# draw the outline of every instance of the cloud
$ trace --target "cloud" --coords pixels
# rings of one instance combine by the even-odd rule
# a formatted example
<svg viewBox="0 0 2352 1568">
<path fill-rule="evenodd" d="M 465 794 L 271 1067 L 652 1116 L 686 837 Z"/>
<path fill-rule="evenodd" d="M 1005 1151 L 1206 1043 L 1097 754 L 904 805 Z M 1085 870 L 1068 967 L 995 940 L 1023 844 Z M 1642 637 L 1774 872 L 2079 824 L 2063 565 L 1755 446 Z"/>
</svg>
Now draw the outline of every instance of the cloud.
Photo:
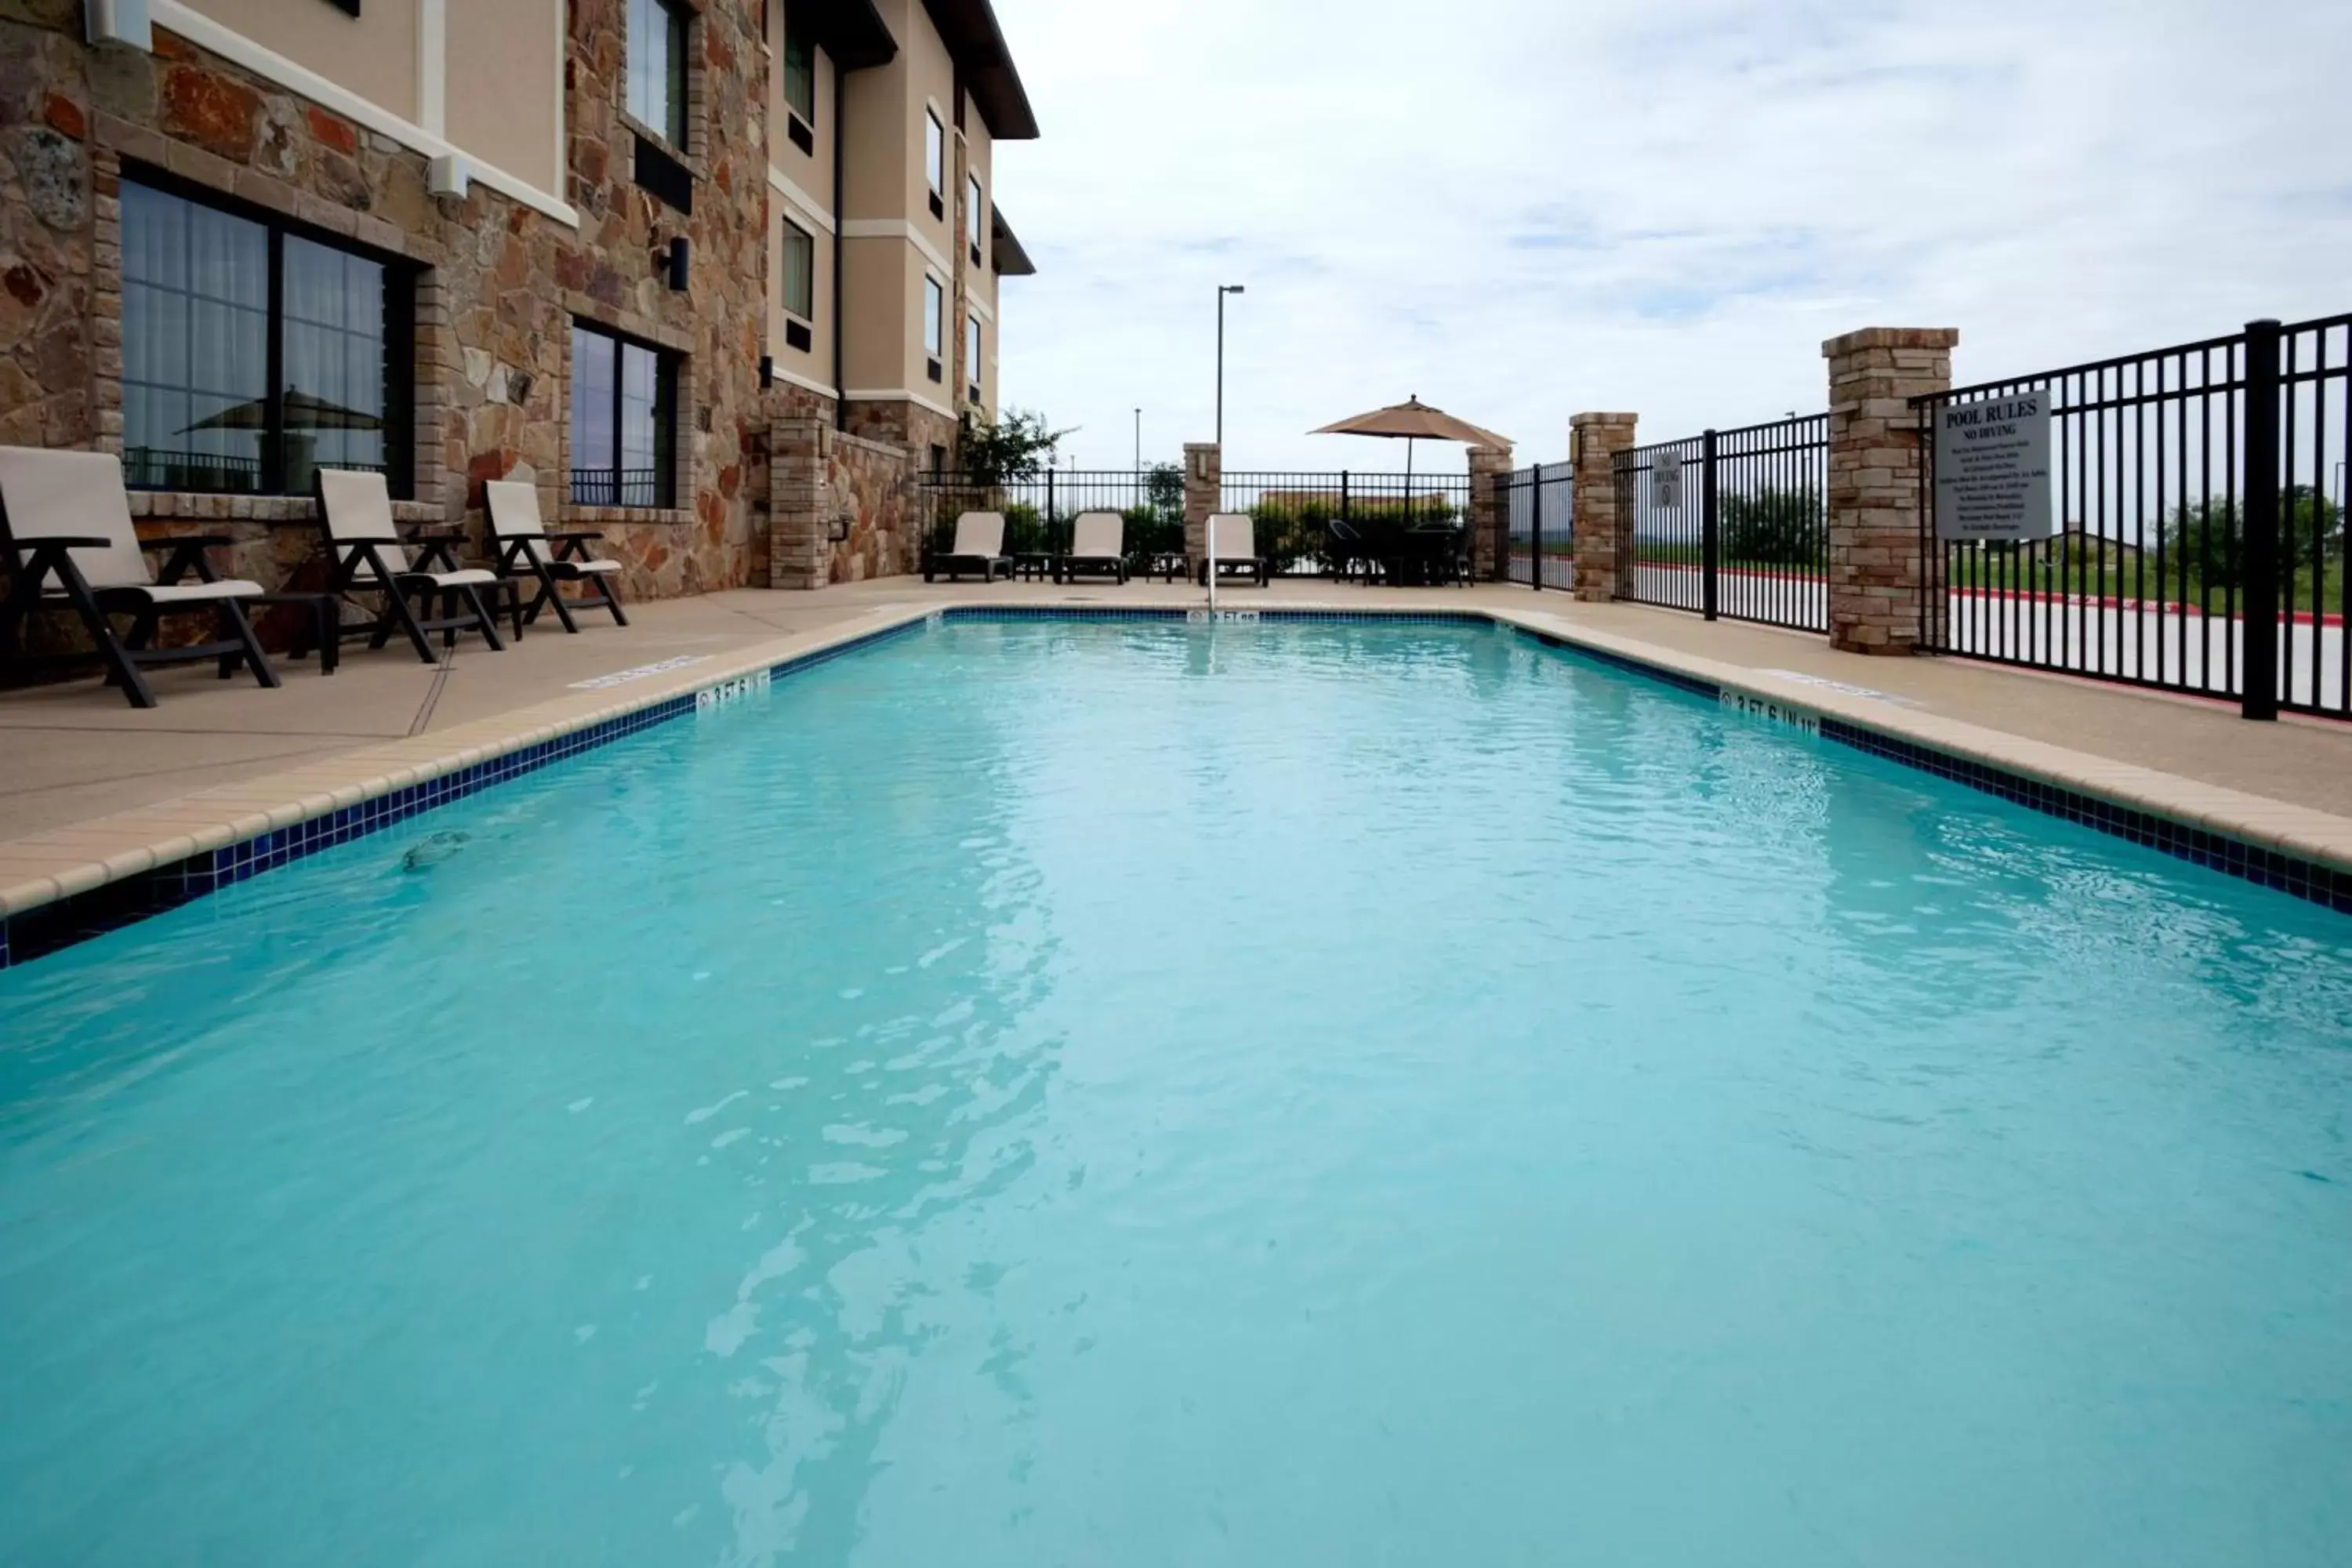
<svg viewBox="0 0 2352 1568">
<path fill-rule="evenodd" d="M 1958 326 L 1961 379 L 1988 379 L 2211 336 L 2261 314 L 2296 320 L 2352 308 L 2352 221 L 2337 86 L 2352 75 L 2352 6 L 2280 0 L 2050 0 L 2025 5 L 1655 0 L 1622 7 L 1537 0 L 1313 4 L 1250 0 L 996 0 L 1045 135 L 998 152 L 999 195 L 1042 273 L 1004 284 L 1000 370 L 1005 401 L 1047 410 L 1086 466 L 1126 467 L 1140 405 L 1148 458 L 1208 436 L 1213 419 L 1215 284 L 1248 286 L 1227 308 L 1226 468 L 1384 466 L 1385 450 L 1305 430 L 1412 393 L 1517 438 L 1521 458 L 1562 456 L 1569 416 L 1580 408 L 1635 408 L 1654 438 L 1822 406 L 1822 340 L 1864 324 Z"/>
</svg>

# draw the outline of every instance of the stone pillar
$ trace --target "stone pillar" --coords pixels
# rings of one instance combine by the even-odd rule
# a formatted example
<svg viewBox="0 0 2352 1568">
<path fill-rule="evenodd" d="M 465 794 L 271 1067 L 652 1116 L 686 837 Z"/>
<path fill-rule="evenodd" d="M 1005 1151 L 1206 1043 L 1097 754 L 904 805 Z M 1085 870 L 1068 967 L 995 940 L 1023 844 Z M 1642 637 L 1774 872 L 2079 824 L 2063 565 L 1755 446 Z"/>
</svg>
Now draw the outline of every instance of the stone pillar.
<svg viewBox="0 0 2352 1568">
<path fill-rule="evenodd" d="M 1950 386 L 1950 351 L 1959 339 L 1957 330 L 1869 328 L 1824 342 L 1829 387 L 1828 616 L 1833 647 L 1870 655 L 1910 655 L 1917 650 L 1921 635 L 1923 568 L 1921 538 L 1924 463 L 1918 415 L 1908 399 Z"/>
<path fill-rule="evenodd" d="M 1506 579 L 1507 563 L 1501 536 L 1506 523 L 1507 508 L 1498 488 L 1501 480 L 1512 470 L 1512 449 L 1508 447 L 1473 447 L 1468 453 L 1470 492 L 1467 512 L 1473 566 L 1473 579 L 1477 582 L 1498 582 Z"/>
<path fill-rule="evenodd" d="M 770 587 L 808 589 L 825 587 L 829 583 L 832 553 L 829 537 L 831 502 L 830 450 L 834 431 L 829 421 L 808 417 L 778 418 L 771 424 L 770 476 Z"/>
<path fill-rule="evenodd" d="M 1638 415 L 1628 412 L 1585 412 L 1571 417 L 1572 476 L 1572 518 L 1576 597 L 1583 601 L 1608 602 L 1620 596 L 1624 574 L 1632 562 L 1631 517 L 1620 519 L 1614 466 L 1616 455 L 1635 446 Z"/>
<path fill-rule="evenodd" d="M 1222 508 L 1222 473 L 1221 448 L 1216 443 L 1187 443 L 1184 447 L 1184 475 L 1183 509 L 1185 549 L 1188 560 L 1197 573 L 1207 555 L 1207 518 Z"/>
</svg>

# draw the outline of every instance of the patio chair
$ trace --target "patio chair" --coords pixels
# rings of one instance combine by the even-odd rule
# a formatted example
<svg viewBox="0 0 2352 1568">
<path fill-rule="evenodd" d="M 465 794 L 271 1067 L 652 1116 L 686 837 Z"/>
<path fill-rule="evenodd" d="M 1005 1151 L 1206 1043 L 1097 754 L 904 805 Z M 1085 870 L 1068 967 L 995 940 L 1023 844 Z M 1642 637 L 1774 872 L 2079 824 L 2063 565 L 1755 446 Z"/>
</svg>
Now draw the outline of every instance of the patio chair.
<svg viewBox="0 0 2352 1568">
<path fill-rule="evenodd" d="M 119 685 L 133 708 L 153 709 L 157 700 L 141 671 L 150 667 L 216 658 L 223 679 L 243 663 L 265 689 L 280 686 L 239 601 L 263 595 L 260 583 L 218 577 L 204 552 L 234 542 L 215 534 L 140 541 L 131 518 L 120 458 L 112 454 L 0 447 L 0 528 L 11 554 L 12 588 L 0 608 L 0 652 L 15 658 L 23 622 L 37 609 L 69 608 L 78 615 L 106 664 L 109 683 Z M 159 648 L 150 645 L 163 616 L 207 611 L 216 617 L 218 638 L 202 645 Z M 160 575 L 149 568 L 144 551 L 172 551 Z M 128 637 L 118 636 L 110 617 L 118 613 L 134 617 Z"/>
<path fill-rule="evenodd" d="M 1074 521 L 1073 542 L 1068 552 L 1056 561 L 1056 581 L 1076 581 L 1082 574 L 1108 576 L 1123 585 L 1129 579 L 1129 568 L 1123 546 L 1124 517 L 1114 511 L 1098 510 L 1080 513 Z"/>
<path fill-rule="evenodd" d="M 952 547 L 948 552 L 926 556 L 923 577 L 927 583 L 936 581 L 936 573 L 945 571 L 953 582 L 965 571 L 979 571 L 987 582 L 1000 575 L 1011 579 L 1014 564 L 1003 550 L 1005 522 L 1003 513 L 992 511 L 966 511 L 959 516 Z"/>
<path fill-rule="evenodd" d="M 1368 585 L 1376 580 L 1381 566 L 1370 542 L 1354 524 L 1347 520 L 1335 518 L 1328 521 L 1324 552 L 1324 564 L 1327 574 L 1336 581 L 1348 583 L 1360 574 Z"/>
<path fill-rule="evenodd" d="M 340 634 L 344 640 L 367 636 L 371 648 L 383 648 L 394 630 L 404 632 L 423 663 L 436 662 L 426 634 L 443 632 L 445 646 L 453 646 L 459 631 L 478 630 L 493 651 L 504 648 L 482 591 L 497 589 L 501 580 L 490 570 L 458 567 L 452 550 L 463 529 L 417 530 L 404 542 L 394 518 L 385 478 L 379 472 L 323 468 L 316 469 L 316 490 L 320 523 L 331 557 L 327 590 L 341 597 L 368 593 L 382 595 L 382 612 L 373 620 L 342 625 Z M 437 597 L 440 614 L 431 619 L 418 615 L 419 605 L 431 611 Z M 410 542 L 421 547 L 415 563 L 407 554 Z M 520 614 L 518 606 L 516 631 L 520 636 Z"/>
<path fill-rule="evenodd" d="M 495 569 L 500 576 L 536 578 L 539 594 L 520 614 L 524 624 L 534 623 L 541 609 L 551 607 L 567 634 L 580 631 L 558 586 L 564 582 L 583 584 L 590 591 L 575 602 L 581 608 L 609 610 L 618 626 L 628 625 L 612 582 L 624 569 L 620 562 L 589 555 L 586 545 L 604 537 L 594 531 L 545 531 L 541 521 L 536 486 L 525 480 L 486 481 L 484 485 L 491 541 L 499 552 Z"/>
<path fill-rule="evenodd" d="M 1214 513 L 1207 521 L 1212 546 L 1199 571 L 1199 581 L 1205 586 L 1213 563 L 1219 578 L 1244 576 L 1254 578 L 1256 586 L 1265 587 L 1269 584 L 1269 563 L 1266 557 L 1255 553 L 1253 518 L 1246 513 Z"/>
</svg>

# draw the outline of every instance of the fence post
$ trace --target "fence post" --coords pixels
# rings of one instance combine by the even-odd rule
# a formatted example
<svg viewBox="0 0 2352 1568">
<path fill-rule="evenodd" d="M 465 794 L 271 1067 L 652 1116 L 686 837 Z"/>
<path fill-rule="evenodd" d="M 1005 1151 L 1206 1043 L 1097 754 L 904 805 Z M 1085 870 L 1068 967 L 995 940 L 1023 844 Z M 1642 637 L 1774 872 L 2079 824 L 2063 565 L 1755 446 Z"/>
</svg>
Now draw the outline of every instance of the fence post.
<svg viewBox="0 0 2352 1568">
<path fill-rule="evenodd" d="M 1615 478 L 1615 457 L 1636 444 L 1638 416 L 1633 413 L 1586 412 L 1571 416 L 1572 474 L 1571 511 L 1574 527 L 1574 575 L 1576 597 L 1585 602 L 1607 602 L 1621 596 L 1624 574 L 1631 566 L 1633 542 L 1620 531 L 1631 528 L 1631 515 L 1620 516 Z"/>
<path fill-rule="evenodd" d="M 1055 514 L 1055 470 L 1048 465 L 1045 476 L 1045 511 L 1040 521 L 1039 534 L 1034 548 L 1040 551 L 1050 552 L 1056 548 Z"/>
<path fill-rule="evenodd" d="M 1719 547 L 1717 460 L 1717 433 L 1711 427 L 1703 432 L 1701 477 L 1703 605 L 1704 618 L 1711 622 L 1718 618 L 1719 591 L 1718 587 Z"/>
<path fill-rule="evenodd" d="M 1184 547 L 1188 567 L 1197 570 L 1207 559 L 1207 519 L 1222 505 L 1222 468 L 1220 445 L 1213 443 L 1185 443 L 1183 505 Z"/>
<path fill-rule="evenodd" d="M 1341 481 L 1339 509 L 1339 519 L 1344 523 L 1350 521 L 1349 510 L 1349 493 L 1350 477 L 1349 471 L 1342 469 L 1340 476 Z"/>
<path fill-rule="evenodd" d="M 1507 525 L 1506 495 L 1500 484 L 1507 479 L 1512 459 L 1511 447 L 1472 447 L 1468 452 L 1469 482 L 1468 514 L 1464 521 L 1470 531 L 1473 581 L 1499 581 L 1506 575 L 1504 554 L 1499 547 L 1501 529 Z"/>
<path fill-rule="evenodd" d="M 1530 469 L 1532 480 L 1530 501 L 1531 529 L 1531 584 L 1534 591 L 1540 591 L 1544 588 L 1543 523 L 1542 510 L 1543 489 L 1543 465 L 1538 461 Z"/>
<path fill-rule="evenodd" d="M 2243 546 L 2245 564 L 2242 669 L 2242 715 L 2249 721 L 2275 721 L 2279 709 L 2279 660 L 2281 492 L 2280 488 L 2280 322 L 2274 319 L 2249 322 L 2245 330 L 2244 493 Z"/>
<path fill-rule="evenodd" d="M 1827 613 L 1832 647 L 1842 651 L 1877 655 L 1909 655 L 1918 650 L 1924 624 L 1926 564 L 1920 531 L 1926 456 L 1911 397 L 1949 390 L 1951 350 L 1959 338 L 1957 330 L 1869 328 L 1824 342 L 1829 381 Z"/>
</svg>

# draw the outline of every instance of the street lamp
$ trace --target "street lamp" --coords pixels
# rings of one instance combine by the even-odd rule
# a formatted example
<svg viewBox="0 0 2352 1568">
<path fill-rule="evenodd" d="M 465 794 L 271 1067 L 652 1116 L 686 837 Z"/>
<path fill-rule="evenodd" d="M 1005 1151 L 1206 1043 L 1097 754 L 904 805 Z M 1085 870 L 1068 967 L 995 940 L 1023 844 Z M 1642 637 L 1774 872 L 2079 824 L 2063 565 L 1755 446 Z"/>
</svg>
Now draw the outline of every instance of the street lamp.
<svg viewBox="0 0 2352 1568">
<path fill-rule="evenodd" d="M 1239 295 L 1245 291 L 1243 285 L 1218 286 L 1217 294 L 1217 367 L 1215 438 L 1217 446 L 1222 453 L 1222 438 L 1224 342 L 1224 304 L 1227 294 Z"/>
</svg>

